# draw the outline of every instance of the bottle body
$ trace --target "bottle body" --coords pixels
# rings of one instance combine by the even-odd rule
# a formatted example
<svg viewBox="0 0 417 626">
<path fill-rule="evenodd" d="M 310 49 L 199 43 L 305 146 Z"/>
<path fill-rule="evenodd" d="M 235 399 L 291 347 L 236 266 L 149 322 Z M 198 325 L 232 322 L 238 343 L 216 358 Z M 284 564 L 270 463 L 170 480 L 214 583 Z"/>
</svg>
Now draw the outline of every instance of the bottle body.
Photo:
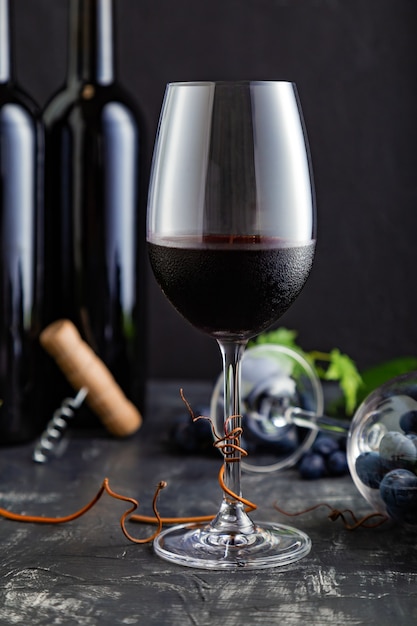
<svg viewBox="0 0 417 626">
<path fill-rule="evenodd" d="M 0 85 L 0 299 L 0 445 L 17 443 L 32 439 L 40 432 L 46 420 L 40 409 L 40 402 L 42 379 L 39 364 L 40 349 L 38 339 L 40 328 L 40 302 L 42 290 L 42 248 L 40 239 L 42 228 L 41 176 L 42 162 L 42 129 L 38 109 L 34 103 L 10 81 Z"/>
<path fill-rule="evenodd" d="M 0 446 L 17 443 L 32 439 L 40 432 L 46 420 L 40 409 L 43 379 L 40 364 L 40 304 L 42 296 L 43 275 L 42 248 L 42 180 L 43 137 L 39 110 L 30 97 L 17 86 L 13 79 L 12 66 L 10 4 L 9 0 L 0 0 Z"/>
<path fill-rule="evenodd" d="M 143 218 L 141 206 L 140 120 L 128 98 L 115 84 L 99 85 L 79 83 L 66 88 L 52 99 L 44 113 L 45 137 L 45 293 L 43 318 L 45 325 L 62 318 L 70 319 L 77 327 L 82 336 L 104 362 L 129 398 L 142 408 L 145 378 L 145 290 Z M 51 401 L 59 405 L 68 390 L 61 374 L 52 370 Z"/>
<path fill-rule="evenodd" d="M 113 0 L 71 0 L 67 80 L 65 86 L 53 96 L 44 111 L 45 141 L 45 285 L 43 326 L 65 317 L 73 322 L 83 338 L 104 362 L 130 400 L 143 410 L 145 379 L 145 277 L 144 194 L 143 165 L 141 159 L 142 125 L 139 115 L 129 97 L 118 85 L 114 77 Z M 55 364 L 48 361 L 49 375 L 48 411 L 53 411 L 72 390 Z M 84 409 L 74 423 L 89 424 L 88 411 Z"/>
</svg>

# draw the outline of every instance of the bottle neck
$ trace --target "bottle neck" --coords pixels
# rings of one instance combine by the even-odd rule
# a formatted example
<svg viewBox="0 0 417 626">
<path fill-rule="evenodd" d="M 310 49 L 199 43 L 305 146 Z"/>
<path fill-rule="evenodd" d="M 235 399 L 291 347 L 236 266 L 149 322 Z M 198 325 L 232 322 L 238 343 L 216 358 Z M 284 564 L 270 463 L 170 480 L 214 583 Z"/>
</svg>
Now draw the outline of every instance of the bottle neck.
<svg viewBox="0 0 417 626">
<path fill-rule="evenodd" d="M 69 45 L 68 82 L 79 82 L 106 85 L 114 81 L 113 22 L 113 0 L 71 0 Z"/>
<path fill-rule="evenodd" d="M 11 79 L 11 68 L 10 35 L 9 6 L 9 0 L 0 0 L 0 84 L 9 82 Z"/>
</svg>

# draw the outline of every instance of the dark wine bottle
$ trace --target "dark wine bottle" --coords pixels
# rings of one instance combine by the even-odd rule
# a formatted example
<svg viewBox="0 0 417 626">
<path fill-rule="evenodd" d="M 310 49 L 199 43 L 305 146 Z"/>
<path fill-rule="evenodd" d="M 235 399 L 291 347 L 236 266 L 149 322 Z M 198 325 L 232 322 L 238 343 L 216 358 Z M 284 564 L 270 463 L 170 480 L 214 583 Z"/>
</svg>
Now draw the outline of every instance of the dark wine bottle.
<svg viewBox="0 0 417 626">
<path fill-rule="evenodd" d="M 144 218 L 145 178 L 142 160 L 143 138 L 143 125 L 135 104 L 115 80 L 114 44 L 113 31 L 114 9 L 112 0 L 70 0 L 69 54 L 66 84 L 51 99 L 44 110 L 45 142 L 45 293 L 43 317 L 44 325 L 65 317 L 73 322 L 83 338 L 104 362 L 126 394 L 139 408 L 143 410 L 146 365 L 145 340 L 145 249 Z M 49 410 L 54 410 L 70 391 L 63 377 L 54 364 L 50 362 Z M 83 416 L 84 423 L 92 422 Z"/>
<path fill-rule="evenodd" d="M 0 445 L 16 443 L 31 439 L 41 430 L 46 418 L 39 412 L 38 395 L 41 391 L 40 382 L 34 377 L 40 375 L 37 359 L 40 349 L 38 339 L 40 327 L 38 304 L 41 290 L 42 266 L 38 236 L 40 232 L 41 208 L 42 129 L 39 110 L 31 98 L 18 87 L 14 80 L 11 59 L 11 32 L 9 0 L 0 0 Z"/>
</svg>

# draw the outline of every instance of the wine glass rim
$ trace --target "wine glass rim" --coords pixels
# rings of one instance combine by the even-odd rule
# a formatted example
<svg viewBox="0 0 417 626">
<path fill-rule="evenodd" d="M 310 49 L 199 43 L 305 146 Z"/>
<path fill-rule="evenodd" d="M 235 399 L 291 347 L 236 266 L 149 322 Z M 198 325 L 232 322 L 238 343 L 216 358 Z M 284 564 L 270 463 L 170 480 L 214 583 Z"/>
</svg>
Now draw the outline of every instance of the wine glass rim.
<svg viewBox="0 0 417 626">
<path fill-rule="evenodd" d="M 295 83 L 291 81 L 287 80 L 253 80 L 247 79 L 249 80 L 230 80 L 208 81 L 203 80 L 201 81 L 178 81 L 168 82 L 167 87 L 198 86 L 238 86 L 261 85 L 295 85 Z"/>
</svg>

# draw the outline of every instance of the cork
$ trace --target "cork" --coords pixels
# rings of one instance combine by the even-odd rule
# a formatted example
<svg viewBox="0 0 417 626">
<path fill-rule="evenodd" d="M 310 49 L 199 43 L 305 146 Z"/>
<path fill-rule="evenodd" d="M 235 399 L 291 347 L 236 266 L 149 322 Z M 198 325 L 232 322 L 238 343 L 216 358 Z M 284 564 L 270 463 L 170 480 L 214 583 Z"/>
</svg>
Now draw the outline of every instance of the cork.
<svg viewBox="0 0 417 626">
<path fill-rule="evenodd" d="M 83 387 L 87 388 L 86 402 L 99 418 L 107 430 L 113 435 L 120 437 L 124 437 L 134 434 L 142 424 L 142 416 L 136 407 L 127 398 L 109 370 L 87 343 L 81 337 L 77 329 L 71 321 L 65 319 L 54 322 L 44 329 L 40 336 L 40 343 L 55 361 L 73 388 L 78 391 Z"/>
</svg>

